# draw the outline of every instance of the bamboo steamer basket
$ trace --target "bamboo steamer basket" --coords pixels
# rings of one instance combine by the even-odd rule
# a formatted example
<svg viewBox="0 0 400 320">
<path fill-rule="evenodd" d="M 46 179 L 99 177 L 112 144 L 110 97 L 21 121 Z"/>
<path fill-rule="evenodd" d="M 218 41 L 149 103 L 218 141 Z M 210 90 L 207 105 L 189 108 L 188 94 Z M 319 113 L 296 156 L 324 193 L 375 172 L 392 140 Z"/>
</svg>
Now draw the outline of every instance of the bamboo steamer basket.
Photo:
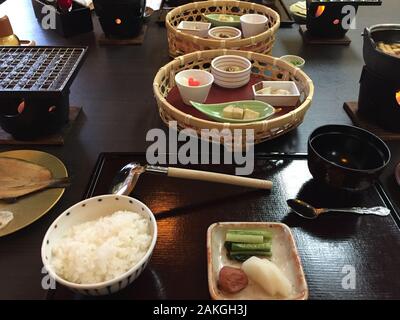
<svg viewBox="0 0 400 320">
<path fill-rule="evenodd" d="M 301 124 L 307 111 L 311 105 L 314 92 L 314 86 L 312 80 L 300 69 L 286 62 L 274 57 L 262 54 L 251 52 L 235 50 L 220 49 L 216 50 L 199 51 L 181 56 L 179 56 L 158 70 L 153 83 L 153 89 L 160 116 L 164 123 L 171 126 L 171 121 L 176 121 L 178 130 L 187 129 L 194 130 L 199 138 L 201 135 L 201 130 L 206 129 L 210 130 L 215 129 L 220 132 L 231 132 L 230 137 L 218 134 L 219 142 L 229 145 L 236 144 L 237 142 L 227 140 L 240 132 L 242 145 L 253 143 L 257 144 L 280 136 L 294 129 Z M 175 75 L 182 70 L 197 68 L 209 71 L 212 59 L 222 55 L 238 55 L 249 59 L 252 63 L 252 73 L 261 77 L 265 81 L 294 81 L 300 92 L 300 104 L 293 110 L 276 118 L 250 123 L 224 123 L 201 119 L 183 112 L 172 105 L 167 100 L 168 94 L 175 85 Z M 246 132 L 246 129 L 253 129 L 253 137 Z M 215 142 L 214 137 L 209 137 L 209 140 Z"/>
<path fill-rule="evenodd" d="M 180 55 L 197 51 L 216 49 L 232 49 L 256 52 L 266 54 L 270 54 L 275 40 L 275 36 L 280 24 L 280 17 L 278 13 L 270 8 L 253 2 L 225 0 L 207 1 L 193 2 L 178 7 L 170 11 L 166 17 L 166 25 L 170 56 L 175 57 Z M 203 15 L 212 13 L 231 14 L 241 15 L 248 13 L 256 13 L 264 15 L 268 18 L 268 29 L 264 32 L 255 36 L 236 40 L 219 40 L 200 37 L 182 32 L 176 28 L 181 21 L 207 21 Z"/>
</svg>

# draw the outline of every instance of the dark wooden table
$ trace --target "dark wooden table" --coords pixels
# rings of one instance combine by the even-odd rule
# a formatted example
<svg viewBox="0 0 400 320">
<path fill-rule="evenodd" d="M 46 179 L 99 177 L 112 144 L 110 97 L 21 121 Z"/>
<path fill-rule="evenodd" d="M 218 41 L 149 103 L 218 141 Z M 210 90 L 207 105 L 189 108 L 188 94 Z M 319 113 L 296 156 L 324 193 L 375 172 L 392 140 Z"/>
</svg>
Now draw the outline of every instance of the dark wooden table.
<svg viewBox="0 0 400 320">
<path fill-rule="evenodd" d="M 74 125 L 63 147 L 27 147 L 52 153 L 64 161 L 73 179 L 73 186 L 67 189 L 62 199 L 47 215 L 25 229 L 0 239 L 0 299 L 11 298 L 18 299 L 45 298 L 47 293 L 41 288 L 42 268 L 40 249 L 43 236 L 52 221 L 65 209 L 82 199 L 98 156 L 102 152 L 144 152 L 149 144 L 145 139 L 147 131 L 152 128 L 165 128 L 158 115 L 152 91 L 152 81 L 157 70 L 169 60 L 165 29 L 150 21 L 144 45 L 128 47 L 100 47 L 95 40 L 102 32 L 94 16 L 95 32 L 68 39 L 62 38 L 50 31 L 42 30 L 36 20 L 29 0 L 8 0 L 0 6 L 0 13 L 6 13 L 10 18 L 16 34 L 22 39 L 33 39 L 40 45 L 89 45 L 89 53 L 86 61 L 71 88 L 71 105 L 83 106 L 83 112 Z M 273 51 L 275 56 L 291 53 L 303 56 L 306 60 L 305 72 L 313 79 L 316 89 L 312 106 L 303 123 L 298 129 L 280 138 L 257 146 L 256 151 L 260 153 L 281 152 L 290 153 L 305 152 L 307 137 L 317 126 L 330 123 L 351 124 L 342 108 L 343 102 L 356 100 L 358 95 L 358 82 L 363 63 L 361 32 L 365 26 L 385 22 L 398 22 L 398 0 L 385 0 L 381 8 L 360 8 L 357 17 L 357 29 L 347 33 L 352 41 L 350 47 L 338 46 L 304 46 L 296 27 L 279 30 L 277 41 Z M 393 176 L 394 165 L 400 161 L 400 142 L 389 142 L 393 154 L 392 161 L 382 177 L 383 186 L 399 210 L 400 189 L 395 183 Z M 400 297 L 398 282 L 390 294 L 370 295 L 376 298 Z M 400 267 L 398 254 L 393 250 L 393 263 Z M 0 151 L 12 150 L 18 147 L 1 147 Z M 365 293 L 353 298 L 367 297 Z M 188 297 L 195 298 L 192 292 Z"/>
<path fill-rule="evenodd" d="M 155 215 L 158 227 L 157 244 L 148 267 L 134 284 L 119 292 L 100 299 L 209 299 L 207 276 L 206 230 L 211 224 L 221 221 L 273 221 L 286 223 L 293 233 L 308 284 L 310 299 L 379 299 L 400 297 L 400 279 L 397 275 L 400 262 L 393 256 L 400 244 L 400 233 L 392 216 L 382 217 L 345 214 L 326 214 L 315 220 L 307 220 L 294 215 L 286 204 L 286 199 L 300 198 L 315 206 L 348 207 L 356 204 L 367 207 L 386 204 L 378 187 L 359 193 L 338 192 L 314 181 L 308 171 L 306 155 L 285 155 L 257 156 L 252 177 L 274 181 L 274 187 L 270 192 L 195 181 L 184 181 L 160 175 L 143 174 L 131 195 L 147 204 Z M 132 153 L 103 153 L 97 163 L 95 177 L 85 197 L 103 195 L 107 192 L 116 172 L 127 162 L 145 162 L 145 155 Z M 48 290 L 47 299 L 91 299 L 58 285 L 55 290 Z M 348 288 L 342 285 L 344 277 L 350 269 L 355 271 L 354 287 Z M 234 168 L 230 165 L 218 165 L 218 171 L 233 174 Z M 192 165 L 197 170 L 216 170 L 215 165 Z M 383 272 L 375 272 L 382 268 Z"/>
</svg>

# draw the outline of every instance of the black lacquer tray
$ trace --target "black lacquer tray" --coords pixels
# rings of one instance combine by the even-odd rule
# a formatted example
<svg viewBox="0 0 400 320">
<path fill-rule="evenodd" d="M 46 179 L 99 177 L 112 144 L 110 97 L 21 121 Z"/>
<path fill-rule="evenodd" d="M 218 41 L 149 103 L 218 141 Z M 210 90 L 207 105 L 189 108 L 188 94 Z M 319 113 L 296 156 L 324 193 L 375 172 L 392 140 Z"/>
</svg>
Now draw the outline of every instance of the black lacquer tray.
<svg viewBox="0 0 400 320">
<path fill-rule="evenodd" d="M 286 204 L 288 198 L 299 197 L 317 206 L 339 207 L 384 205 L 393 210 L 381 187 L 377 185 L 359 194 L 335 192 L 317 184 L 310 178 L 305 155 L 256 156 L 254 177 L 271 179 L 274 183 L 272 192 L 256 191 L 239 187 L 170 178 L 148 174 L 142 175 L 132 195 L 147 204 L 157 217 L 159 233 L 157 244 L 150 264 L 139 278 L 126 289 L 105 299 L 209 299 L 207 276 L 206 233 L 208 226 L 217 221 L 272 221 L 285 223 L 292 229 L 308 283 L 310 299 L 400 299 L 400 259 L 398 252 L 400 245 L 400 232 L 393 217 L 359 216 L 348 214 L 328 214 L 315 220 L 304 220 L 292 214 Z M 131 161 L 146 163 L 144 154 L 120 153 L 102 153 L 99 158 L 85 197 L 107 193 L 113 177 L 120 167 Z M 47 292 L 47 299 L 88 299 L 57 284 L 57 289 Z M 233 165 L 197 165 L 192 167 L 196 169 L 230 173 L 234 172 Z M 346 276 L 350 270 L 356 271 L 355 288 L 346 286 Z"/>
</svg>

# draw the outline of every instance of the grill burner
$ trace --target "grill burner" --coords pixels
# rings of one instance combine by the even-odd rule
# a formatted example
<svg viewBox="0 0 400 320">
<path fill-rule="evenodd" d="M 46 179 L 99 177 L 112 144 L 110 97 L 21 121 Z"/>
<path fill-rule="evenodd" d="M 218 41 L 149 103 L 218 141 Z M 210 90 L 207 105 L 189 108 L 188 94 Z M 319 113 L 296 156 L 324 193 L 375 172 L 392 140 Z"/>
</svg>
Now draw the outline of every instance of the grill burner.
<svg viewBox="0 0 400 320">
<path fill-rule="evenodd" d="M 365 62 L 360 81 L 359 104 L 359 112 L 371 121 L 383 128 L 395 132 L 400 132 L 400 80 L 399 76 L 400 68 L 400 58 L 382 52 L 378 47 L 378 43 L 381 42 L 389 44 L 394 43 L 400 43 L 400 24 L 379 24 L 364 29 L 363 36 L 363 57 Z"/>
<path fill-rule="evenodd" d="M 365 66 L 363 69 L 360 81 L 359 102 L 359 112 L 371 121 L 376 123 L 383 128 L 395 132 L 400 132 L 400 106 L 397 100 L 397 93 L 400 88 L 400 80 L 392 81 L 376 74 L 371 71 Z"/>
<path fill-rule="evenodd" d="M 346 10 L 345 6 L 350 6 L 354 8 L 354 14 L 356 14 L 359 6 L 378 6 L 382 4 L 382 0 L 330 0 L 326 1 L 316 0 L 307 0 L 306 4 L 307 6 L 307 31 L 313 36 L 325 38 L 343 38 L 348 30 L 347 26 L 342 26 L 342 21 L 347 18 L 350 13 Z"/>
<path fill-rule="evenodd" d="M 69 109 L 69 88 L 82 63 L 87 49 L 83 47 L 0 47 L 0 125 L 7 132 L 11 133 L 15 138 L 23 140 L 36 138 L 39 136 L 57 131 L 68 121 Z"/>
<path fill-rule="evenodd" d="M 98 15 L 101 26 L 106 36 L 112 38 L 128 39 L 137 36 L 141 31 L 143 22 L 146 5 L 146 0 L 94 0 L 93 2 L 96 13 Z"/>
</svg>

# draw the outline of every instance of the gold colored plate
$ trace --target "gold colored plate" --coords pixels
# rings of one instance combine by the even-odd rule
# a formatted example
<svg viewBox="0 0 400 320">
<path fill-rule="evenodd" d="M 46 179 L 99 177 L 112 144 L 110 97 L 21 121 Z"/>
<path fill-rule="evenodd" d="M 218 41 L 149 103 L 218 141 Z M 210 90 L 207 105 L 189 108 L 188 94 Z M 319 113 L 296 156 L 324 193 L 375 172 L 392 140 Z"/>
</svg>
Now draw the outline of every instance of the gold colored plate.
<svg viewBox="0 0 400 320">
<path fill-rule="evenodd" d="M 7 235 L 23 228 L 29 225 L 44 215 L 56 204 L 63 194 L 65 189 L 61 188 L 54 189 L 50 189 L 38 192 L 34 194 L 23 197 L 14 203 L 10 204 L 0 200 L 0 211 L 11 211 L 15 217 L 7 226 L 0 230 L 0 237 Z M 26 160 L 43 166 L 47 168 L 51 171 L 54 178 L 60 178 L 69 177 L 65 166 L 59 159 L 54 156 L 44 152 L 32 150 L 16 150 L 0 153 L 0 157 L 8 157 Z"/>
</svg>

